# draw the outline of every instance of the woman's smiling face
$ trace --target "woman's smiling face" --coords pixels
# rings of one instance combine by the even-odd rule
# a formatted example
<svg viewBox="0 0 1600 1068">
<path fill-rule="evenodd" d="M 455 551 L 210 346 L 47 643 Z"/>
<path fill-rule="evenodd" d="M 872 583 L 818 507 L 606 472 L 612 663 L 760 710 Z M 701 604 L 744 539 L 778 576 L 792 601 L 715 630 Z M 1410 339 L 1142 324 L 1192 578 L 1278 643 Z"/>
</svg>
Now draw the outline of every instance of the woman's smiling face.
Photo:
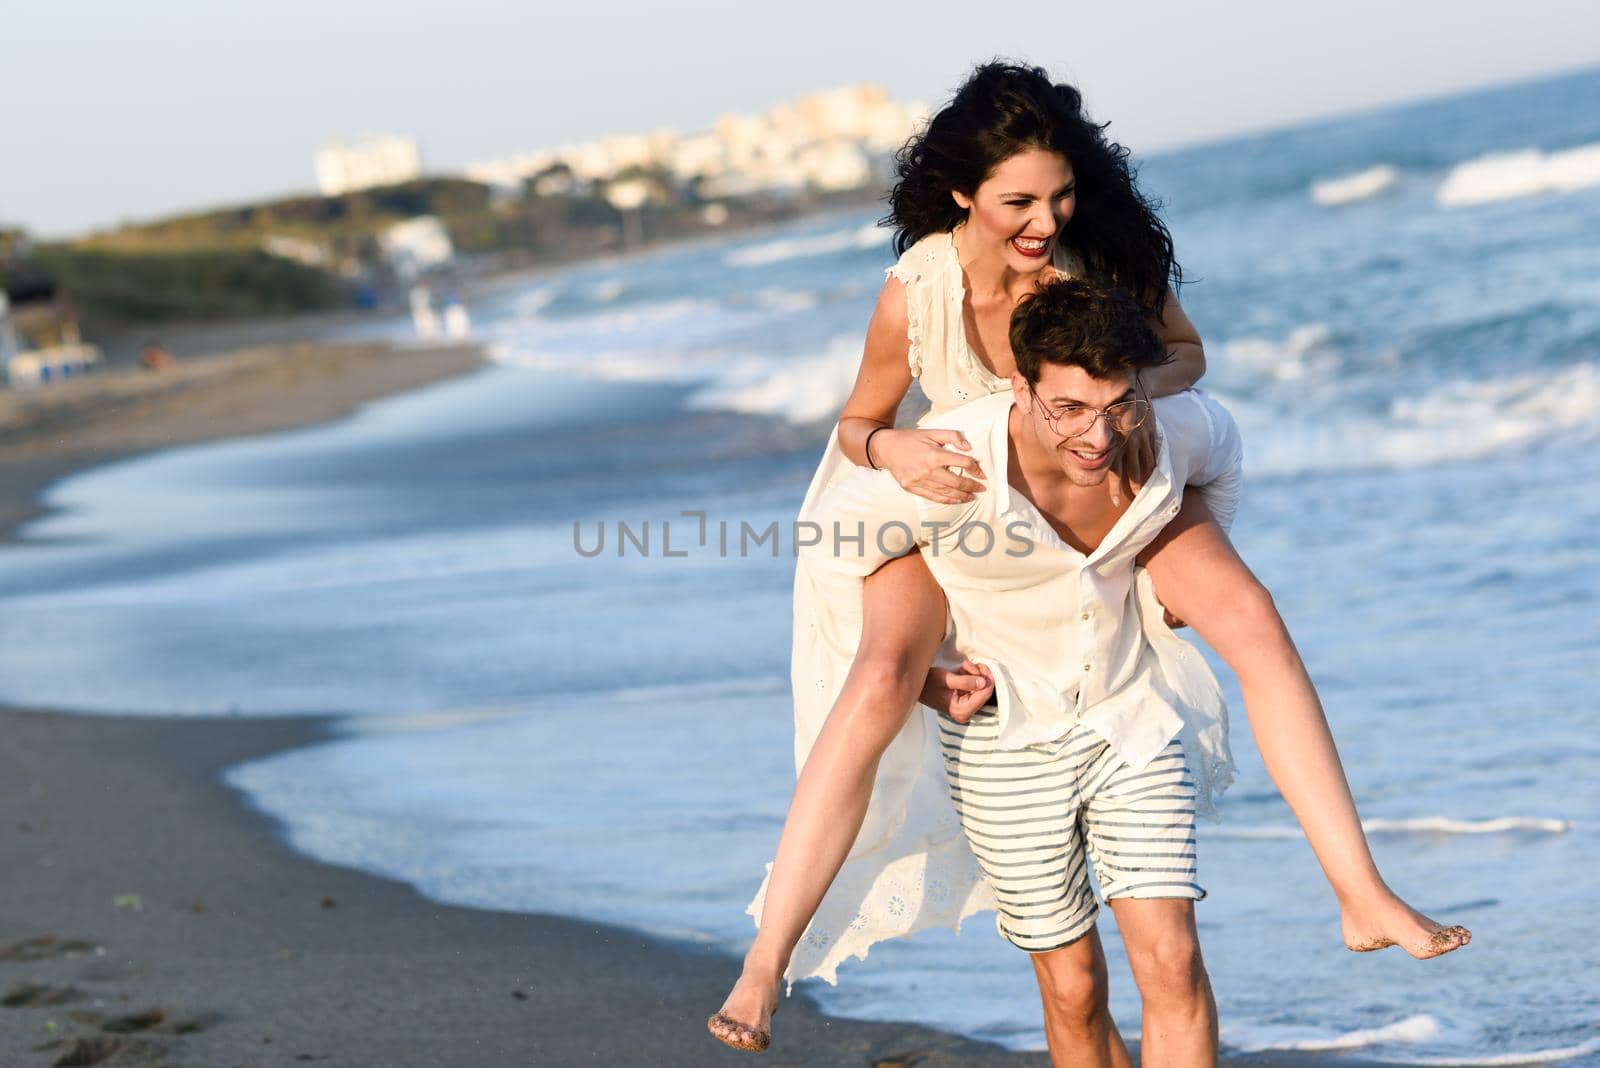
<svg viewBox="0 0 1600 1068">
<path fill-rule="evenodd" d="M 1058 234 L 1072 216 L 1075 205 L 1074 174 L 1070 162 L 1061 154 L 1033 147 L 1003 160 L 970 196 L 957 191 L 951 192 L 958 205 L 967 211 L 965 246 L 981 255 L 999 253 L 1011 269 L 1020 273 L 1034 273 L 1051 261 L 1051 253 Z"/>
</svg>

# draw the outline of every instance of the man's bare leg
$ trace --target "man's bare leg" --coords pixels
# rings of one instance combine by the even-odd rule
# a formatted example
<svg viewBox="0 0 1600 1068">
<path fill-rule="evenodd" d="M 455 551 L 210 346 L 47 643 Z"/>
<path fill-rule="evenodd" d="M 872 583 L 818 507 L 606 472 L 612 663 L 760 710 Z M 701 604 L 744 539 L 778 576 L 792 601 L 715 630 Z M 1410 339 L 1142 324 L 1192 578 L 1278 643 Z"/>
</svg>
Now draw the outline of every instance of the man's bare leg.
<svg viewBox="0 0 1600 1068">
<path fill-rule="evenodd" d="M 1141 1065 L 1145 1068 L 1208 1068 L 1218 1062 L 1218 1021 L 1215 1000 L 1201 954 L 1194 919 L 1194 902 L 1187 899 L 1142 899 L 1120 898 L 1110 901 L 1142 1000 Z"/>
<path fill-rule="evenodd" d="M 1052 1062 L 1057 1068 L 1130 1068 L 1130 1055 L 1109 1013 L 1109 975 L 1097 927 L 1083 937 L 1060 949 L 1031 955 L 1043 1003 L 1046 1036 Z"/>
<path fill-rule="evenodd" d="M 1255 740 L 1270 776 L 1298 819 L 1340 904 L 1344 943 L 1360 952 L 1397 945 L 1418 959 L 1437 956 L 1469 944 L 1471 935 L 1464 927 L 1443 925 L 1412 909 L 1385 884 L 1373 859 L 1323 710 L 1302 660 L 1266 588 L 1250 572 L 1196 494 L 1188 494 L 1180 512 L 1141 557 L 1167 610 L 1192 626 L 1238 676 Z"/>
</svg>

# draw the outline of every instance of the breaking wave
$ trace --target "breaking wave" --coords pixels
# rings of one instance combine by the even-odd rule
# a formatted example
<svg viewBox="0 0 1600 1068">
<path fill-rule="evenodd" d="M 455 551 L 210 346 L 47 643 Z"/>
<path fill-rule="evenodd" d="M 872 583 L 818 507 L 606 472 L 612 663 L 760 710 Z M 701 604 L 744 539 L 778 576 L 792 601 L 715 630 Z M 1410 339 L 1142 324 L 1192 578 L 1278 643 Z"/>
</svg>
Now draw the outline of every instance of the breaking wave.
<svg viewBox="0 0 1600 1068">
<path fill-rule="evenodd" d="M 1443 207 L 1463 207 L 1552 192 L 1565 192 L 1600 185 L 1600 143 L 1549 153 L 1532 148 L 1486 155 L 1460 164 L 1453 168 L 1436 193 L 1436 202 Z"/>
<path fill-rule="evenodd" d="M 845 251 L 874 248 L 889 243 L 891 232 L 873 224 L 808 237 L 783 238 L 741 248 L 725 253 L 724 262 L 730 266 L 743 267 L 762 266 L 784 261 Z"/>
<path fill-rule="evenodd" d="M 1399 175 L 1397 168 L 1387 164 L 1382 164 L 1355 173 L 1313 181 L 1310 187 L 1310 194 L 1315 203 L 1325 206 L 1337 206 L 1371 198 L 1385 192 L 1397 183 Z"/>
<path fill-rule="evenodd" d="M 1332 331 L 1325 323 L 1310 323 L 1295 328 L 1282 340 L 1248 337 L 1234 339 L 1223 343 L 1216 371 L 1224 382 L 1255 383 L 1266 381 L 1294 381 L 1324 377 L 1340 368 L 1342 360 L 1333 342 Z"/>
<path fill-rule="evenodd" d="M 797 359 L 746 359 L 729 367 L 712 383 L 690 396 L 690 408 L 721 410 L 776 417 L 795 424 L 807 424 L 831 418 L 839 412 L 852 389 L 861 356 L 861 340 L 852 334 L 835 337 L 822 353 Z"/>
<path fill-rule="evenodd" d="M 1393 398 L 1384 412 L 1342 414 L 1355 403 L 1341 401 L 1337 394 L 1323 396 L 1314 410 L 1282 396 L 1247 395 L 1219 389 L 1218 394 L 1240 424 L 1247 446 L 1247 466 L 1253 474 L 1284 475 L 1313 471 L 1418 467 L 1485 457 L 1509 448 L 1527 447 L 1558 436 L 1600 434 L 1600 365 L 1580 363 L 1559 371 L 1525 373 L 1493 379 L 1448 381 L 1423 394 Z M 1302 351 L 1299 367 L 1316 369 L 1317 351 L 1314 345 Z M 1294 419 L 1285 419 L 1285 407 L 1296 408 Z M 1301 372 L 1279 372 L 1282 379 Z"/>
</svg>

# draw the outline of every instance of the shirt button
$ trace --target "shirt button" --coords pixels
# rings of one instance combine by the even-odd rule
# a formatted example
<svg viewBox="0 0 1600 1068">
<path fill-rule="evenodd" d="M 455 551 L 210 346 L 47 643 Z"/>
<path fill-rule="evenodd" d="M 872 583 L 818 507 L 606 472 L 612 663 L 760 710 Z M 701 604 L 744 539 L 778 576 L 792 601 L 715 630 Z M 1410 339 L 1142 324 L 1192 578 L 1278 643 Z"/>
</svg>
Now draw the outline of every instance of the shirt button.
<svg viewBox="0 0 1600 1068">
<path fill-rule="evenodd" d="M 1082 620 L 1086 621 L 1090 619 L 1090 613 L 1086 612 L 1082 614 Z"/>
<path fill-rule="evenodd" d="M 1092 667 L 1090 664 L 1083 664 L 1083 671 L 1087 672 L 1091 671 Z"/>
</svg>

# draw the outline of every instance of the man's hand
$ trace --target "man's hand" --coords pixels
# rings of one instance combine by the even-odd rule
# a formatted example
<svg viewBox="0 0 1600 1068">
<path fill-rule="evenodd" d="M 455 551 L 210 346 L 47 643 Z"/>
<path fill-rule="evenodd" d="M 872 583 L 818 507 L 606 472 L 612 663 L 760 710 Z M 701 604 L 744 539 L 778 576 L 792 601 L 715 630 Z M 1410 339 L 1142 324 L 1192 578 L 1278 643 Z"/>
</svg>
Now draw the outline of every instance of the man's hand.
<svg viewBox="0 0 1600 1068">
<path fill-rule="evenodd" d="M 989 668 L 966 660 L 954 671 L 935 666 L 929 671 L 921 696 L 921 702 L 947 715 L 957 723 L 966 724 L 993 694 L 994 684 Z"/>
<path fill-rule="evenodd" d="M 950 430 L 897 429 L 891 428 L 874 433 L 870 440 L 869 461 L 880 469 L 889 471 L 903 489 L 937 503 L 952 504 L 969 502 L 983 489 L 984 474 L 977 460 L 944 449 L 945 444 L 970 452 L 971 446 L 959 432 Z"/>
</svg>

